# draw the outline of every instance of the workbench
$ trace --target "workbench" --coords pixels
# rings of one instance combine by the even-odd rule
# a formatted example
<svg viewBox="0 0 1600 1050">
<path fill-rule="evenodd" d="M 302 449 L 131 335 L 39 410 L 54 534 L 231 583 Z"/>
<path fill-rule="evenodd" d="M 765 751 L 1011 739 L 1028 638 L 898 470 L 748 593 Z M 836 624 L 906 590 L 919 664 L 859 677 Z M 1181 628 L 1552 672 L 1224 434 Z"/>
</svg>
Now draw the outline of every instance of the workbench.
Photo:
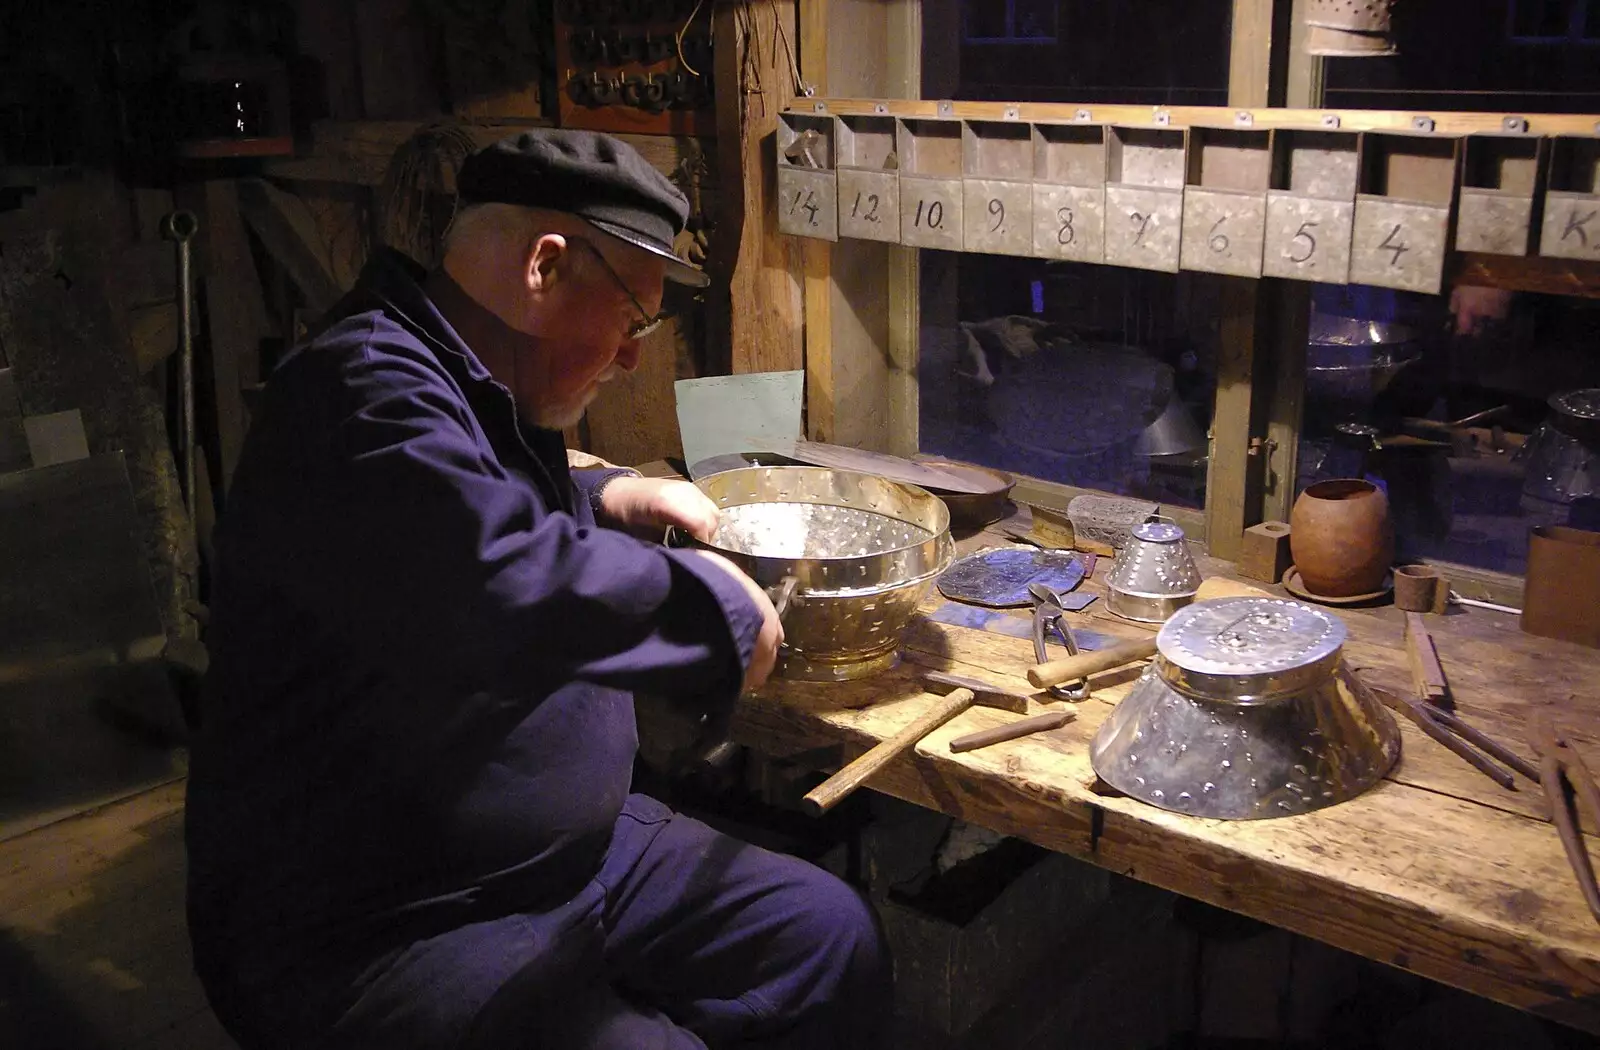
<svg viewBox="0 0 1600 1050">
<path fill-rule="evenodd" d="M 1094 733 L 1140 673 L 1136 667 L 1095 676 L 1093 698 L 1077 705 L 1077 720 L 1049 733 L 956 755 L 947 747 L 951 738 L 1020 717 L 976 706 L 954 719 L 866 783 L 873 789 L 1563 1023 L 1600 1034 L 1600 928 L 1584 903 L 1538 786 L 1520 780 L 1515 791 L 1504 790 L 1401 717 L 1402 758 L 1383 783 L 1355 799 L 1312 814 L 1258 821 L 1219 821 L 1167 812 L 1098 786 L 1087 752 Z M 934 589 L 908 630 L 899 667 L 868 679 L 840 684 L 774 680 L 737 710 L 734 739 L 773 757 L 834 753 L 844 763 L 909 724 L 930 701 L 919 676 L 942 668 L 1024 692 L 1033 649 L 1028 639 L 936 622 L 927 617 L 946 602 Z M 1600 768 L 1600 651 L 1523 634 L 1514 616 L 1474 608 L 1428 618 L 1460 716 L 1532 759 L 1524 731 L 1534 710 L 1545 709 Z M 1404 646 L 1403 613 L 1387 607 L 1333 609 L 1350 629 L 1344 658 L 1371 683 L 1402 693 L 1412 689 Z M 1109 614 L 1102 599 L 1068 620 L 1119 640 L 1149 635 L 1144 628 Z M 960 553 L 1008 542 L 995 530 L 959 539 Z M 1197 558 L 1204 576 L 1231 575 L 1230 563 Z M 1103 558 L 1085 588 L 1101 593 L 1111 562 Z"/>
</svg>

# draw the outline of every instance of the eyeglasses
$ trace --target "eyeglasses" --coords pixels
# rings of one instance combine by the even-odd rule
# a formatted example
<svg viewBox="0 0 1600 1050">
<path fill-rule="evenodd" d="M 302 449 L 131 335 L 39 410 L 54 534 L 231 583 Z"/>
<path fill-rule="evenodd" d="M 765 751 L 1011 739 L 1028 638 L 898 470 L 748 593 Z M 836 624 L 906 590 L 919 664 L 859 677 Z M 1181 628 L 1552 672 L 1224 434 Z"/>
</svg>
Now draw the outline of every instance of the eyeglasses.
<svg viewBox="0 0 1600 1050">
<path fill-rule="evenodd" d="M 649 314 L 632 291 L 597 247 L 585 238 L 575 236 L 567 238 L 584 244 L 599 261 L 618 286 L 625 293 L 640 315 L 640 320 L 631 324 L 627 332 L 627 339 L 632 340 L 640 339 L 648 335 L 673 316 L 671 312 L 664 310 L 654 315 Z"/>
</svg>

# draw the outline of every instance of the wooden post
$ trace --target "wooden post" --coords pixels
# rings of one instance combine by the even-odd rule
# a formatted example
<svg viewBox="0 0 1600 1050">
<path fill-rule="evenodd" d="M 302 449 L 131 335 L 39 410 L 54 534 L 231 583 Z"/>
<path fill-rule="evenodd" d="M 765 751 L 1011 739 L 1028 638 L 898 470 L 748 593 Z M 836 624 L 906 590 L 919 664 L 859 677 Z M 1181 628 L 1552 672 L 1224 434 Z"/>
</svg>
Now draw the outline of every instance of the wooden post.
<svg viewBox="0 0 1600 1050">
<path fill-rule="evenodd" d="M 1207 487 L 1207 545 L 1211 556 L 1233 561 L 1240 556 L 1244 528 L 1259 521 L 1266 455 L 1258 439 L 1265 410 L 1264 401 L 1256 396 L 1257 346 L 1265 339 L 1260 280 L 1224 278 L 1220 351 Z M 1265 106 L 1269 100 L 1273 22 L 1273 0 L 1234 0 L 1229 85 L 1229 106 Z"/>
<path fill-rule="evenodd" d="M 798 34 L 794 0 L 776 0 L 768 4 L 718 3 L 714 14 L 720 216 L 707 259 L 713 274 L 713 371 L 743 373 L 803 369 L 803 251 L 797 240 L 779 233 L 773 193 L 776 177 L 773 141 L 779 113 L 793 97 L 795 71 L 791 49 Z"/>
<path fill-rule="evenodd" d="M 831 301 L 833 289 L 832 244 L 824 240 L 808 239 L 803 242 L 804 268 L 804 357 L 806 373 L 805 414 L 805 434 L 813 440 L 833 443 L 835 431 L 835 406 L 833 394 L 832 321 Z M 807 0 L 800 9 L 799 64 L 802 80 L 820 96 L 829 93 L 828 60 L 829 0 Z"/>
</svg>

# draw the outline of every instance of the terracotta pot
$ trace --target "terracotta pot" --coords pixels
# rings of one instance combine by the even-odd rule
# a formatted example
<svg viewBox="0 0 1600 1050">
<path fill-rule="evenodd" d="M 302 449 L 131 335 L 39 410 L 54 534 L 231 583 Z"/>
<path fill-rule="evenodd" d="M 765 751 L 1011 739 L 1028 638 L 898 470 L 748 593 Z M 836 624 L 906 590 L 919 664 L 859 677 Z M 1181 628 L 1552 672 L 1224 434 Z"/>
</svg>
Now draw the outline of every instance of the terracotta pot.
<svg viewBox="0 0 1600 1050">
<path fill-rule="evenodd" d="M 1386 495 L 1372 483 L 1359 479 L 1336 479 L 1316 483 L 1305 489 L 1296 501 L 1291 512 L 1291 552 L 1305 588 L 1313 594 L 1326 597 L 1349 597 L 1379 591 L 1394 557 L 1394 538 Z"/>
</svg>

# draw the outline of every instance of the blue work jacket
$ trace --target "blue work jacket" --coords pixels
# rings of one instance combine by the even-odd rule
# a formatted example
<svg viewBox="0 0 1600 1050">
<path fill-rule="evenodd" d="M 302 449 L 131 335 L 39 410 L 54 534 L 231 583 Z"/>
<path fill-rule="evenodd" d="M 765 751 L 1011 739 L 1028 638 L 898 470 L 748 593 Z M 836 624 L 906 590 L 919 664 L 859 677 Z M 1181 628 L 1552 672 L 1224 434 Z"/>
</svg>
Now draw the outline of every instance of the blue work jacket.
<svg viewBox="0 0 1600 1050">
<path fill-rule="evenodd" d="M 426 295 L 421 270 L 387 250 L 376 257 L 318 334 L 274 371 L 244 447 L 217 535 L 208 670 L 188 782 L 189 918 L 197 968 L 224 1023 L 305 1045 L 403 951 L 448 931 L 482 928 L 476 987 L 450 994 L 486 996 L 539 949 L 496 927 L 569 901 L 598 871 L 629 786 L 637 742 L 632 690 L 729 704 L 736 696 L 761 620 L 739 583 L 696 557 L 597 526 L 589 495 L 607 472 L 569 472 L 561 434 L 520 426 L 510 392 L 492 378 Z"/>
</svg>

